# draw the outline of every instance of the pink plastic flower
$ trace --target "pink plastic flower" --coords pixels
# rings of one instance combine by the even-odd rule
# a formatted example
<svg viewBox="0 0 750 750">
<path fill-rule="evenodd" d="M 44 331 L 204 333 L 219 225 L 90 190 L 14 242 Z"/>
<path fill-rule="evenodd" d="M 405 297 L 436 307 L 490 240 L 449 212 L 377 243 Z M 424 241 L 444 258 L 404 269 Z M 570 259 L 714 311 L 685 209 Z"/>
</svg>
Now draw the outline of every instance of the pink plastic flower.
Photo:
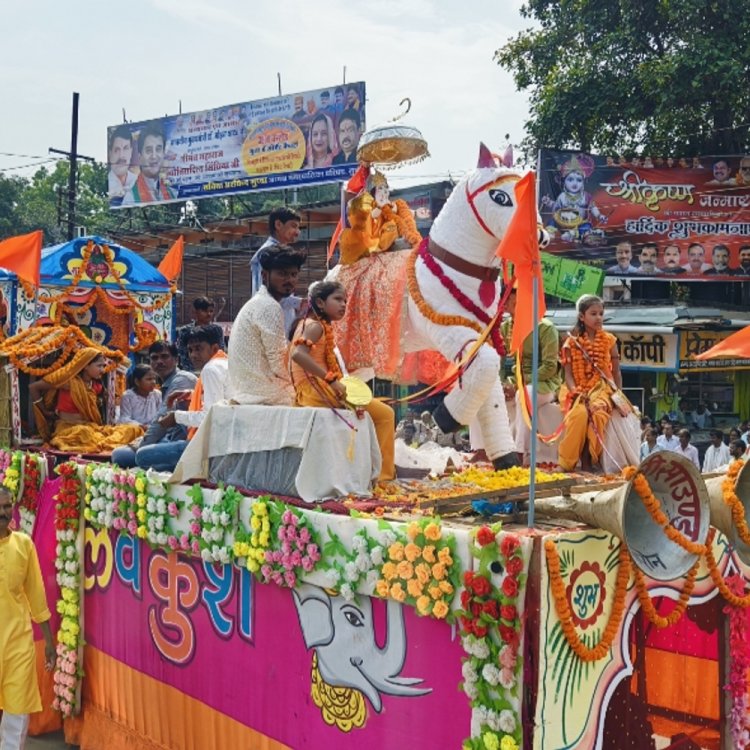
<svg viewBox="0 0 750 750">
<path fill-rule="evenodd" d="M 298 536 L 299 542 L 305 545 L 311 541 L 311 536 L 309 531 L 306 527 L 302 527 L 304 528 L 299 529 Z"/>
<path fill-rule="evenodd" d="M 191 509 L 191 512 L 194 518 L 200 518 L 202 514 L 201 508 L 197 505 L 193 505 Z"/>
<path fill-rule="evenodd" d="M 170 549 L 174 550 L 178 549 L 179 545 L 178 539 L 174 536 L 169 536 L 167 542 Z"/>
<path fill-rule="evenodd" d="M 293 571 L 288 570 L 284 574 L 284 579 L 286 583 L 289 588 L 294 588 L 296 584 L 296 577 Z"/>
<path fill-rule="evenodd" d="M 174 502 L 170 502 L 167 507 L 168 511 L 171 516 L 175 517 L 177 516 L 179 511 L 178 510 L 177 504 Z"/>
<path fill-rule="evenodd" d="M 307 572 L 313 571 L 314 563 L 309 556 L 304 556 L 301 560 L 301 565 L 304 571 Z"/>
</svg>

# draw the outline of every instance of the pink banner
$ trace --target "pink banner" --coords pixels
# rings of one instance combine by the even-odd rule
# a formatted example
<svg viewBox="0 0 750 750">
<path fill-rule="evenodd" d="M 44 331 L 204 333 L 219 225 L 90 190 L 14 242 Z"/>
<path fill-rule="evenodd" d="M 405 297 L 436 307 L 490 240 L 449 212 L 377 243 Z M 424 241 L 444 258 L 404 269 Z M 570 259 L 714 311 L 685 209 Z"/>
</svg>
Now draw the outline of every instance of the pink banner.
<svg viewBox="0 0 750 750">
<path fill-rule="evenodd" d="M 411 608 L 362 597 L 350 602 L 314 586 L 303 585 L 293 592 L 273 585 L 259 585 L 245 570 L 154 552 L 138 541 L 87 529 L 86 559 L 85 638 L 88 643 L 138 671 L 170 685 L 243 724 L 292 747 L 309 747 L 378 749 L 410 743 L 420 747 L 460 747 L 470 730 L 470 708 L 460 691 L 462 646 L 446 623 L 417 616 Z"/>
</svg>

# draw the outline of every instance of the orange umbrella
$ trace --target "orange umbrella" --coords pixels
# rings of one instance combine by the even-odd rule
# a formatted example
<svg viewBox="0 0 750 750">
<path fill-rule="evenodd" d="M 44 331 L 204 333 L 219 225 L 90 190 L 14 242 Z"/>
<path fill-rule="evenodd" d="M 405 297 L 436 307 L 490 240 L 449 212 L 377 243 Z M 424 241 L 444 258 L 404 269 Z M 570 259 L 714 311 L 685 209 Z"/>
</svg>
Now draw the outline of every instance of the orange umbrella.
<svg viewBox="0 0 750 750">
<path fill-rule="evenodd" d="M 750 324 L 732 334 L 728 337 L 704 352 L 695 356 L 696 360 L 705 360 L 717 358 L 731 358 L 746 359 L 750 358 Z"/>
</svg>

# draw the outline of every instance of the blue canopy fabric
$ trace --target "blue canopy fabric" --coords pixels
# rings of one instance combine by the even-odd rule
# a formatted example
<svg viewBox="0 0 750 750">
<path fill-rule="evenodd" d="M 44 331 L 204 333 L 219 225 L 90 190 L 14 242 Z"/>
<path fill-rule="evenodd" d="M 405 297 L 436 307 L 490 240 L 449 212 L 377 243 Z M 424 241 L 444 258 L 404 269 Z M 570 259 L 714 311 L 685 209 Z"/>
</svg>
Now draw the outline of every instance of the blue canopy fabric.
<svg viewBox="0 0 750 750">
<path fill-rule="evenodd" d="M 91 241 L 97 246 L 107 245 L 114 254 L 114 262 L 126 289 L 133 292 L 156 292 L 168 293 L 170 286 L 168 280 L 153 266 L 134 251 L 97 236 L 75 238 L 71 241 L 43 248 L 40 269 L 40 286 L 65 286 L 70 284 L 76 267 L 80 265 L 83 248 Z M 102 277 L 106 277 L 108 270 L 103 255 L 95 248 L 83 278 L 79 283 L 78 287 L 97 287 L 113 289 L 120 289 L 119 285 L 113 280 L 98 282 L 94 280 L 100 271 Z M 15 277 L 15 274 L 5 271 L 6 277 Z M 0 272 L 0 280 L 4 276 Z"/>
</svg>

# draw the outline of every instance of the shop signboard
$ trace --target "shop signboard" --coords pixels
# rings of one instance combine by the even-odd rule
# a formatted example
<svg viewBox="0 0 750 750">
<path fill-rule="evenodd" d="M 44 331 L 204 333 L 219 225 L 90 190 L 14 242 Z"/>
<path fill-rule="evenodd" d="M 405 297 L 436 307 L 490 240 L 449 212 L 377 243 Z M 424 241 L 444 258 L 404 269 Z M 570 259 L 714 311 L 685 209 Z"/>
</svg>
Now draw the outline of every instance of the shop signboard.
<svg viewBox="0 0 750 750">
<path fill-rule="evenodd" d="M 727 331 L 680 331 L 679 364 L 679 370 L 699 371 L 714 370 L 712 371 L 750 369 L 750 358 L 721 358 L 706 360 L 694 360 L 695 355 L 701 354 L 736 332 L 728 329 Z"/>
<path fill-rule="evenodd" d="M 663 371 L 676 371 L 678 367 L 678 334 L 657 332 L 653 333 L 641 330 L 637 332 L 614 332 L 618 339 L 618 349 L 620 356 L 620 367 L 624 370 Z"/>
</svg>

